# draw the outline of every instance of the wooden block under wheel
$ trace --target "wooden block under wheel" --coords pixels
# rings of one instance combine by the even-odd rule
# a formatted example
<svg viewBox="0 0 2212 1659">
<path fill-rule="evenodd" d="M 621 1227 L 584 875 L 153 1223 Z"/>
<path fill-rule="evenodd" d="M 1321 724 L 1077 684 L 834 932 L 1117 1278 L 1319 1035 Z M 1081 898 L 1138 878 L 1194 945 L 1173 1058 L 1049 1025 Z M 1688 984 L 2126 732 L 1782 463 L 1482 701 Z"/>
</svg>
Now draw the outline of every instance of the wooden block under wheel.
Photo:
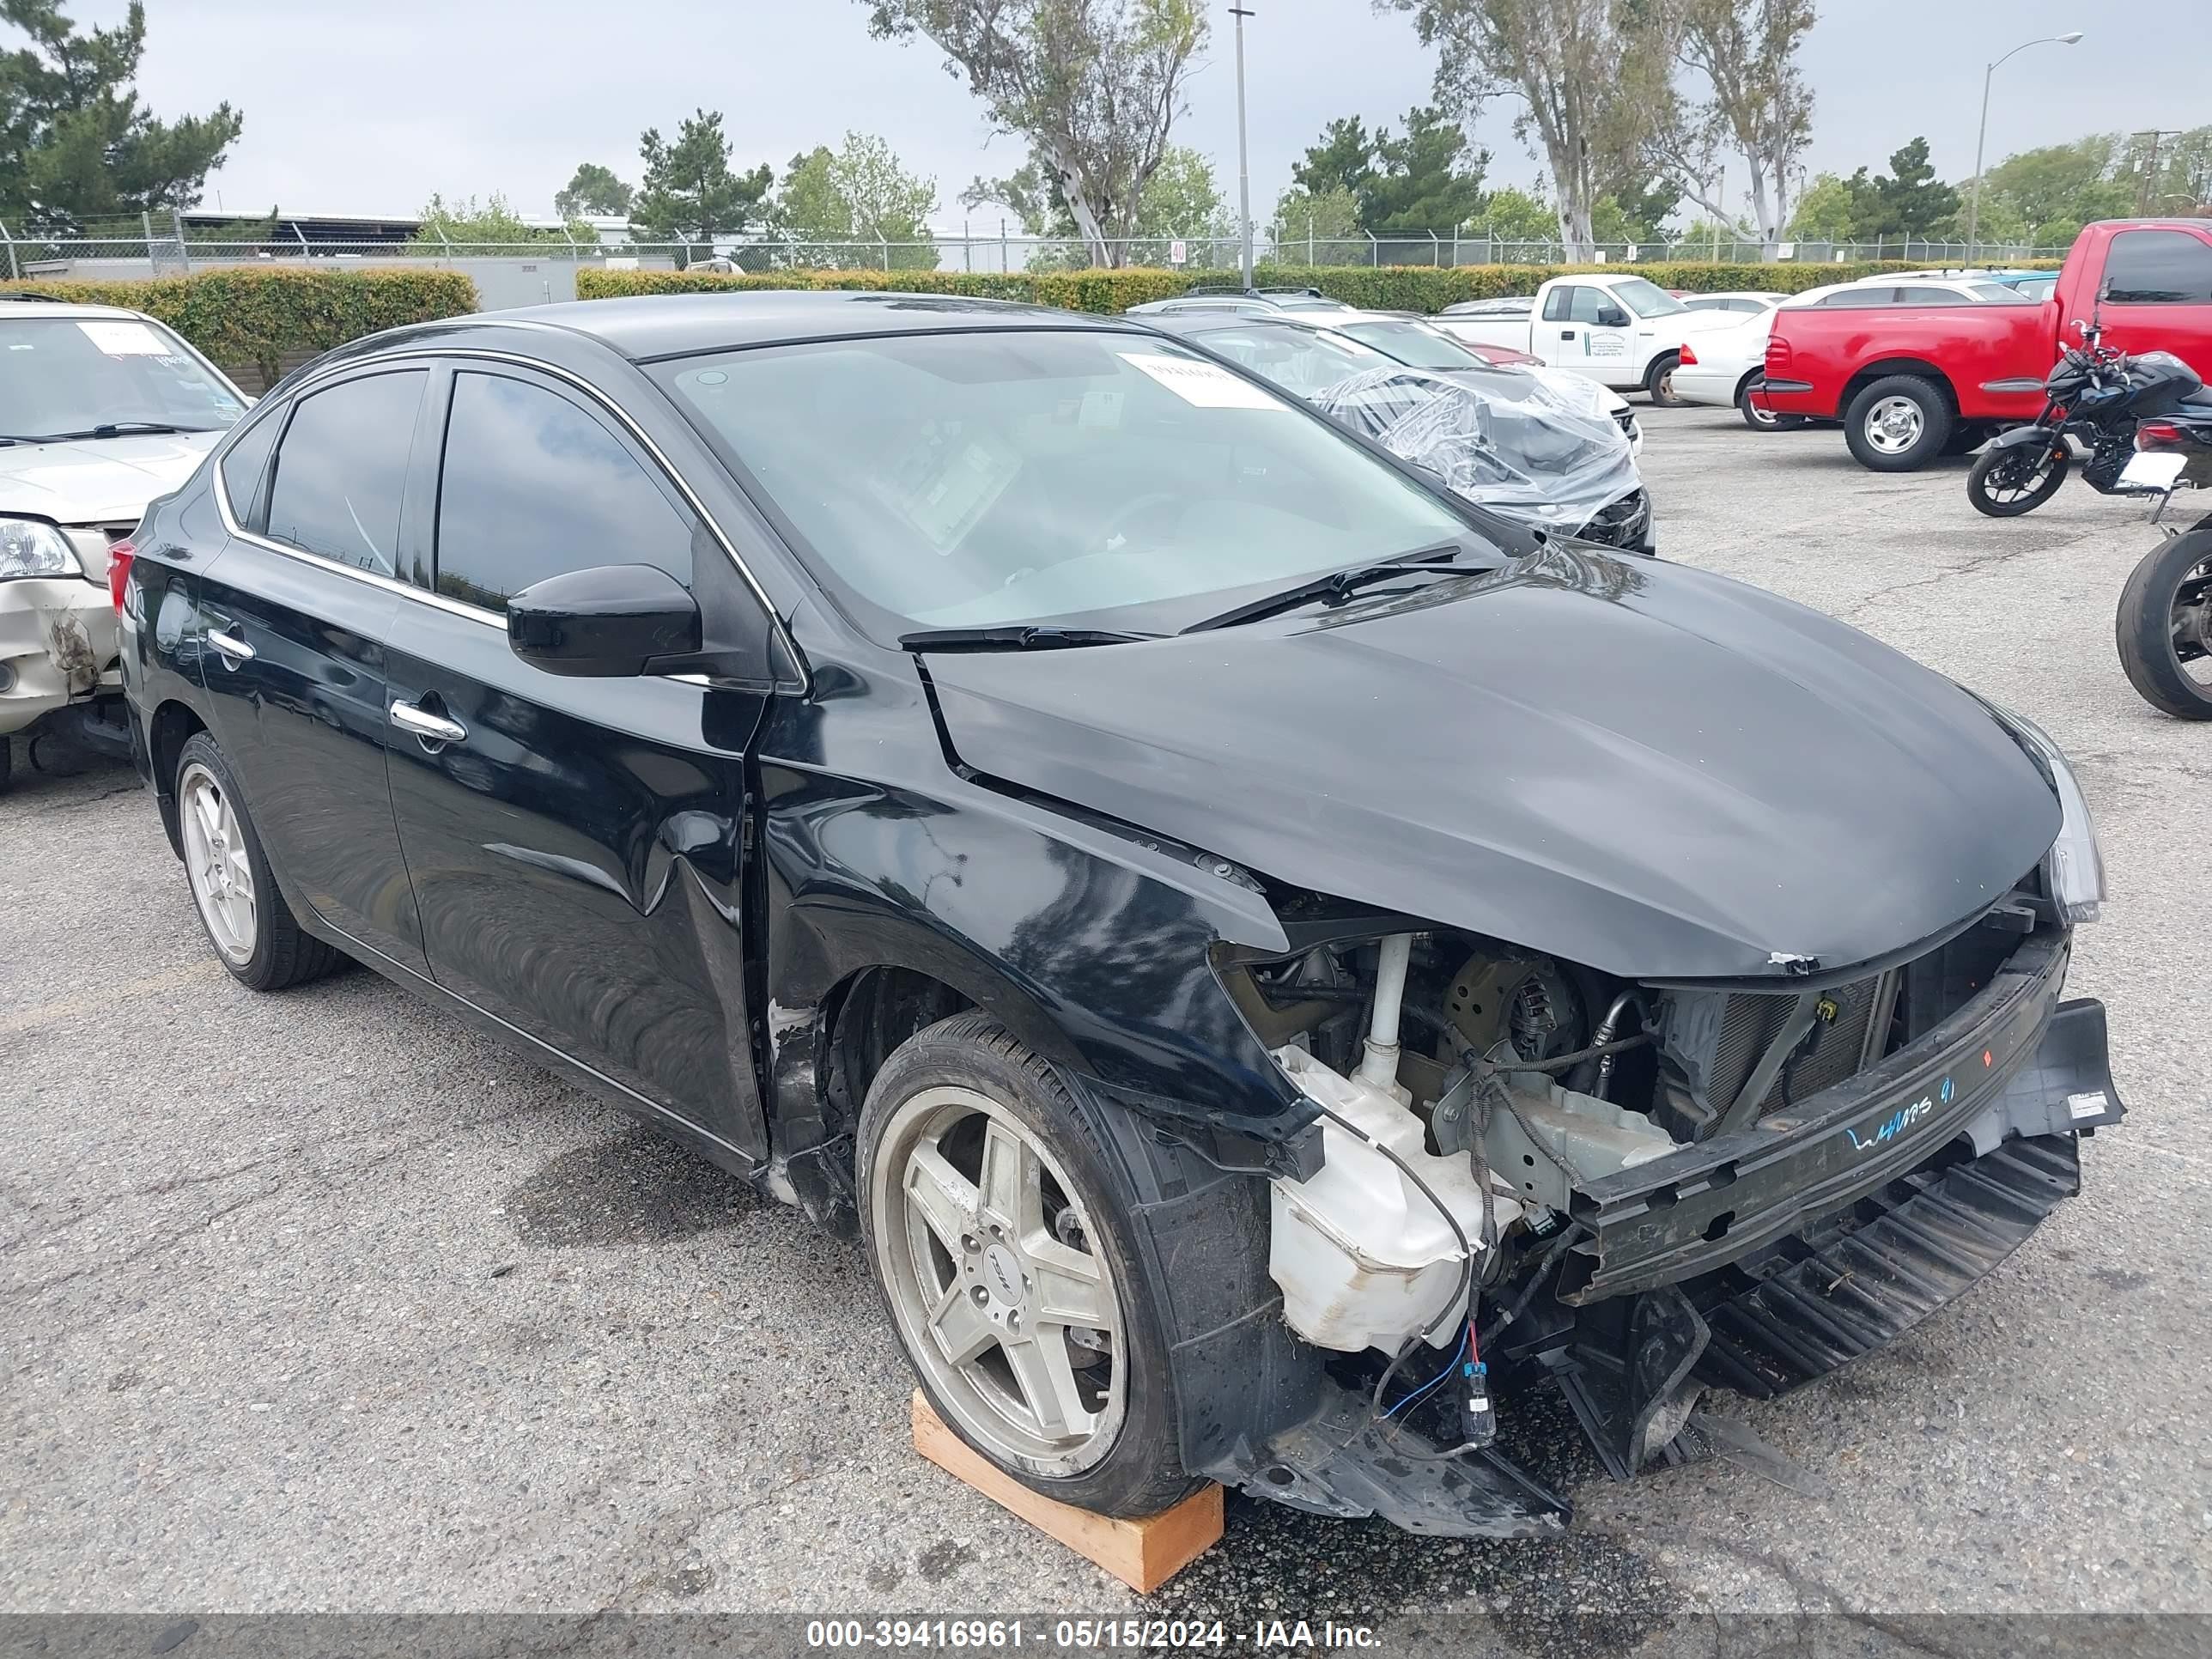
<svg viewBox="0 0 2212 1659">
<path fill-rule="evenodd" d="M 945 1425 L 917 1388 L 912 1400 L 912 1434 L 917 1453 L 1142 1594 L 1156 1589 L 1218 1541 L 1223 1532 L 1223 1488 L 1212 1482 L 1160 1514 L 1133 1520 L 1112 1518 L 1072 1506 L 1039 1494 L 996 1468 Z"/>
</svg>

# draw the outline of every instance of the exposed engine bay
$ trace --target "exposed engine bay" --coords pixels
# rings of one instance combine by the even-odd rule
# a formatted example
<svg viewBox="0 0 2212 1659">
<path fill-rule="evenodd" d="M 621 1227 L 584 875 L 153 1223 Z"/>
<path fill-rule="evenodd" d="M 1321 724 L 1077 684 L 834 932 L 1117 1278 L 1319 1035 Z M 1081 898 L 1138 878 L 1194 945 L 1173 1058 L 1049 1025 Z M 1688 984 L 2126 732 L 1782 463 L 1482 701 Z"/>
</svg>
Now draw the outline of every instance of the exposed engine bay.
<svg viewBox="0 0 2212 1659">
<path fill-rule="evenodd" d="M 1275 1182 L 1272 1267 L 1294 1330 L 1323 1348 L 1394 1353 L 1415 1334 L 1442 1348 L 1457 1340 L 1469 1285 L 1499 1278 L 1529 1246 L 1540 1248 L 1565 1225 L 1571 1185 L 1668 1154 L 1679 1144 L 1656 1121 L 1657 1073 L 1650 995 L 1540 956 L 1510 954 L 1463 936 L 1438 932 L 1316 947 L 1295 961 L 1249 969 L 1231 994 L 1288 1076 L 1323 1109 L 1324 1164 L 1310 1180 Z"/>
<path fill-rule="evenodd" d="M 1490 940 L 1442 930 L 1325 943 L 1288 960 L 1243 964 L 1225 976 L 1241 1011 L 1291 1080 L 1320 1108 L 1323 1160 L 1310 1176 L 1273 1181 L 1271 1271 L 1285 1294 L 1286 1321 L 1304 1340 L 1336 1352 L 1401 1355 L 1417 1339 L 1442 1350 L 1457 1342 L 1469 1305 L 1556 1259 L 1577 1227 L 1577 1197 L 1619 1174 L 1757 1127 L 1787 1133 L 1802 1106 L 1908 1045 L 1972 998 L 2039 922 L 2033 874 L 2010 896 L 1924 957 L 1836 982 L 1721 989 L 1639 985 Z M 1549 1286 L 1556 1299 L 1575 1304 L 1612 1294 L 1571 1257 Z M 1722 1214 L 1705 1227 L 1705 1242 L 1723 1244 L 1733 1218 Z"/>
<path fill-rule="evenodd" d="M 1791 957 L 1764 982 L 1640 983 L 1450 929 L 1327 938 L 1287 956 L 1216 964 L 1227 992 L 1289 1082 L 1316 1106 L 1319 1153 L 1270 1176 L 1269 1269 L 1289 1331 L 1313 1348 L 1332 1384 L 1312 1417 L 1267 1441 L 1257 1477 L 1243 1463 L 1216 1470 L 1279 1500 L 1336 1515 L 1381 1514 L 1413 1530 L 1508 1537 L 1559 1524 L 1565 1507 L 1498 1453 L 1489 1376 L 1554 1381 L 1610 1474 L 1712 1455 L 1773 1461 L 1746 1430 L 1695 1409 L 1706 1386 L 1771 1398 L 1891 1341 L 2000 1261 L 2080 1182 L 2075 1140 L 2123 1115 L 2107 1065 L 2101 1005 L 2059 1001 L 2074 916 L 2052 900 L 2048 866 L 1910 958 L 1838 970 Z"/>
</svg>

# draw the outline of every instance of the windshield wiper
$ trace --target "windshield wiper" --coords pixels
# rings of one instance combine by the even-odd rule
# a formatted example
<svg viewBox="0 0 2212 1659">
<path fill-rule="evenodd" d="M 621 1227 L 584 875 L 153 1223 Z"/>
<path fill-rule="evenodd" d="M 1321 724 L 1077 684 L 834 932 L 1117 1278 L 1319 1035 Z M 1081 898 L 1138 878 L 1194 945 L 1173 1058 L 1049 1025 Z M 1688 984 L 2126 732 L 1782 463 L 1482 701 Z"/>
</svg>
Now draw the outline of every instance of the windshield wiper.
<svg viewBox="0 0 2212 1659">
<path fill-rule="evenodd" d="M 1451 568 L 1460 557 L 1461 550 L 1455 546 L 1437 549 L 1335 572 L 1244 603 L 1186 626 L 1178 632 L 1185 635 L 1216 629 L 1260 618 L 1316 600 L 1338 605 L 1346 602 L 1358 589 L 1405 574 L 1434 574 Z"/>
<path fill-rule="evenodd" d="M 1157 634 L 1032 624 L 1015 624 L 985 627 L 952 628 L 911 632 L 899 636 L 899 647 L 908 651 L 993 651 L 1083 647 L 1136 641 L 1162 637 Z"/>
<path fill-rule="evenodd" d="M 27 438 L 18 437 L 15 441 L 50 442 L 112 438 L 124 435 L 195 434 L 221 429 L 216 428 L 189 426 L 155 422 L 127 421 L 117 422 L 102 422 L 87 429 L 43 434 Z"/>
</svg>

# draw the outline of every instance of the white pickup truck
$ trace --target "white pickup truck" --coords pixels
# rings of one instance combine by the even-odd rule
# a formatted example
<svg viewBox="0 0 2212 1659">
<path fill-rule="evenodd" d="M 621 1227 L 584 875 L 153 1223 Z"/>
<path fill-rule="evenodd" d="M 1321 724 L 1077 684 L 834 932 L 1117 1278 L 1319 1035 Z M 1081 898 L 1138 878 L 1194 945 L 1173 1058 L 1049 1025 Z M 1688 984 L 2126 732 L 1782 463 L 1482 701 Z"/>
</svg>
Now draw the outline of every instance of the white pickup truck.
<svg viewBox="0 0 2212 1659">
<path fill-rule="evenodd" d="M 1684 339 L 1742 320 L 1727 311 L 1693 311 L 1644 277 L 1625 274 L 1577 274 L 1547 279 L 1531 298 L 1475 301 L 1451 306 L 1431 319 L 1436 325 L 1472 343 L 1505 347 L 1528 353 L 1547 364 L 1588 375 L 1615 391 L 1643 390 L 1660 406 L 1676 406 L 1670 380 Z"/>
</svg>

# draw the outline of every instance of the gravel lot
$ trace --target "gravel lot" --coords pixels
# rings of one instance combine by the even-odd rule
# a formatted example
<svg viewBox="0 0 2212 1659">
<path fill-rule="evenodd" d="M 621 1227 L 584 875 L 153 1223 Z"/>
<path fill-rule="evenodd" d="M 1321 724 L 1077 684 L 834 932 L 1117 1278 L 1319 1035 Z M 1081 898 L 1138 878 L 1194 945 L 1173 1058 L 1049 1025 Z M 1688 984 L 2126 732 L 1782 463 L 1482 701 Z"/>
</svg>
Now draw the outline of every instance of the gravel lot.
<svg viewBox="0 0 2212 1659">
<path fill-rule="evenodd" d="M 1645 464 L 1667 554 L 1766 585 L 1859 625 L 2041 721 L 2075 757 L 2102 828 L 2114 902 L 2081 939 L 2072 988 L 2106 1000 L 2128 1122 L 2085 1148 L 2087 1191 L 1988 1282 L 1890 1352 L 1771 1407 L 1719 1400 L 1827 1489 L 1813 1498 L 1722 1463 L 1610 1484 L 1541 1401 L 1515 1413 L 1578 1504 L 1571 1533 L 1554 1543 L 1451 1545 L 1231 1500 L 1228 1538 L 1148 1604 L 911 1455 L 905 1433 L 908 1382 L 857 1253 L 366 972 L 271 999 L 239 990 L 212 961 L 150 805 L 126 770 L 53 780 L 28 772 L 0 803 L 0 1064 L 9 1151 L 0 1176 L 0 1608 L 16 1610 L 1103 1611 L 1133 1607 L 1358 1618 L 1400 1649 L 1549 1652 L 1672 1647 L 1705 1611 L 1846 1611 L 1877 1651 L 1935 1612 L 2212 1611 L 2212 1335 L 2202 1270 L 2212 1255 L 2212 1154 L 2203 1145 L 2212 992 L 2203 947 L 2212 872 L 2212 732 L 2156 715 L 2126 685 L 2112 653 L 2112 613 L 2124 574 L 2154 538 L 2139 507 L 2071 486 L 2028 520 L 1998 523 L 1968 509 L 1960 463 L 1902 478 L 1860 471 L 1832 431 L 1753 435 L 1730 412 L 1648 410 Z"/>
</svg>

